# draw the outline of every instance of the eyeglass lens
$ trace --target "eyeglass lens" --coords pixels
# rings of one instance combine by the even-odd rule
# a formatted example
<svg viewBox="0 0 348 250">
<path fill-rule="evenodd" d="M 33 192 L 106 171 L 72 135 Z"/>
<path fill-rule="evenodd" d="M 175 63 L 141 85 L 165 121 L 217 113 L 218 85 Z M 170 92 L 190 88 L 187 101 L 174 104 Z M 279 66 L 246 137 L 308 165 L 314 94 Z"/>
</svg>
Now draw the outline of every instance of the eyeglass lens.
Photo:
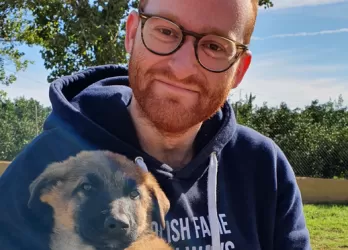
<svg viewBox="0 0 348 250">
<path fill-rule="evenodd" d="M 159 54 L 164 55 L 169 54 L 175 50 L 181 43 L 183 35 L 178 25 L 159 17 L 152 17 L 145 22 L 143 33 L 144 42 L 148 48 Z M 218 71 L 229 67 L 235 58 L 237 51 L 236 44 L 229 40 L 215 35 L 207 35 L 199 40 L 197 47 L 197 54 L 199 62 L 205 67 L 211 70 Z"/>
</svg>

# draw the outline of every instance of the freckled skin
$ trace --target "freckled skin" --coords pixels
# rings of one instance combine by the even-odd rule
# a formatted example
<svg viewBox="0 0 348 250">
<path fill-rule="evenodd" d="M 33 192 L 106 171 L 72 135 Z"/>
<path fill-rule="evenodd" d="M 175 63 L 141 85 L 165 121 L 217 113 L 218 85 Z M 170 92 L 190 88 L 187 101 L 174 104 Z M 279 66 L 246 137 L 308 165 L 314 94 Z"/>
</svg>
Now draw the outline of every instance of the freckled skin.
<svg viewBox="0 0 348 250">
<path fill-rule="evenodd" d="M 158 203 L 159 211 L 156 216 L 164 223 L 164 217 L 170 206 L 169 202 L 152 175 L 143 171 L 132 162 L 123 156 L 105 151 L 91 151 L 83 152 L 60 163 L 51 164 L 30 186 L 31 197 L 29 201 L 29 205 L 39 200 L 50 205 L 54 212 L 54 229 L 55 235 L 52 235 L 51 249 L 59 250 L 67 249 L 100 250 L 125 249 L 132 244 L 131 250 L 140 249 L 145 249 L 140 242 L 148 241 L 146 249 L 171 249 L 156 246 L 168 246 L 165 242 L 152 232 L 151 225 L 154 204 Z M 151 248 L 151 242 L 155 242 L 156 248 Z"/>
</svg>

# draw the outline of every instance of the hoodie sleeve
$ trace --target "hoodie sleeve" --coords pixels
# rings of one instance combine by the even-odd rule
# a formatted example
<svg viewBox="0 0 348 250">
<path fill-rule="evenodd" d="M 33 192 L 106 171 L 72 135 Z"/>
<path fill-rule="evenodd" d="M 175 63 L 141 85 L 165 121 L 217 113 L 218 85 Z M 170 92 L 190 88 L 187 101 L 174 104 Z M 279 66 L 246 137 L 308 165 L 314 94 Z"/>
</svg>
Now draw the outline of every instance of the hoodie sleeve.
<svg viewBox="0 0 348 250">
<path fill-rule="evenodd" d="M 274 250 L 311 250 L 309 232 L 307 228 L 304 214 L 301 194 L 296 179 L 295 174 L 283 151 L 276 144 L 277 158 L 277 203 L 274 236 Z"/>
<path fill-rule="evenodd" d="M 44 169 L 50 163 L 64 160 L 70 156 L 75 155 L 83 149 L 88 149 L 87 144 L 75 134 L 58 128 L 45 131 L 32 140 L 14 159 L 0 178 L 0 249 L 13 250 L 41 250 L 48 249 L 49 235 L 51 224 L 51 211 L 45 206 L 35 204 L 35 209 L 29 209 L 27 205 L 29 198 L 29 185 Z"/>
</svg>

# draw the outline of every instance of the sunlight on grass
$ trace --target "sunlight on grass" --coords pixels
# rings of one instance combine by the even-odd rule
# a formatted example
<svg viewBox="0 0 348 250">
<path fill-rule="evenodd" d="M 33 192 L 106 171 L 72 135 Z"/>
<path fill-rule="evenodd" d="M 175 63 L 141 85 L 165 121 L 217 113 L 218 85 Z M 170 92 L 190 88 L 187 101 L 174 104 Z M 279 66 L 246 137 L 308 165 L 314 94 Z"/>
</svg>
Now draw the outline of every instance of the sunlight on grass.
<svg viewBox="0 0 348 250">
<path fill-rule="evenodd" d="M 307 224 L 310 232 L 312 248 L 314 250 L 338 250 L 348 249 L 348 205 L 305 205 L 304 208 Z"/>
</svg>

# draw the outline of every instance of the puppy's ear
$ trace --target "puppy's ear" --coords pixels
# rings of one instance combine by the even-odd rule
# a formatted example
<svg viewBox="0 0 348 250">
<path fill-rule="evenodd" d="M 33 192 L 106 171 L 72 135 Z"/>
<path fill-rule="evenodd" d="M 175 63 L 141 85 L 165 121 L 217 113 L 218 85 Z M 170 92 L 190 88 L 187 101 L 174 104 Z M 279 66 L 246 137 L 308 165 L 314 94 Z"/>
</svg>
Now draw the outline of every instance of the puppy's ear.
<svg viewBox="0 0 348 250">
<path fill-rule="evenodd" d="M 146 184 L 152 196 L 154 206 L 154 210 L 157 221 L 158 220 L 161 222 L 162 228 L 165 228 L 165 217 L 168 212 L 170 208 L 170 203 L 167 197 L 160 187 L 156 180 L 155 179 L 152 175 L 148 174 L 147 182 Z"/>
<path fill-rule="evenodd" d="M 40 197 L 44 194 L 48 192 L 51 188 L 57 184 L 57 182 L 63 180 L 64 175 L 66 172 L 66 168 L 64 164 L 60 163 L 54 163 L 50 165 L 30 184 L 29 189 L 30 194 L 28 202 L 28 207 L 31 208 L 40 201 Z"/>
</svg>

